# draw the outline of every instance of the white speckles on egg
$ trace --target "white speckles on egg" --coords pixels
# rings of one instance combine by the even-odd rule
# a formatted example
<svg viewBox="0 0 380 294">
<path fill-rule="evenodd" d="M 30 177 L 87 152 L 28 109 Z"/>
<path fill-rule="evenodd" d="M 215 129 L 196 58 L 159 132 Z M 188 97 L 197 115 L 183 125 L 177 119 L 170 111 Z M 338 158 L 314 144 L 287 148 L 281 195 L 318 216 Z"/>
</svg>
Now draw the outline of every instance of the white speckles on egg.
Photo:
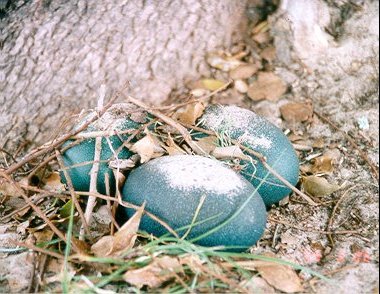
<svg viewBox="0 0 380 294">
<path fill-rule="evenodd" d="M 253 148 L 258 147 L 268 149 L 272 147 L 273 143 L 269 138 L 262 135 L 260 136 L 252 136 L 246 132 L 242 135 L 244 136 L 239 137 L 238 141 L 239 141 L 242 143 L 246 143 L 253 147 Z"/>
<path fill-rule="evenodd" d="M 218 194 L 227 194 L 232 196 L 238 193 L 245 185 L 241 177 L 232 170 L 224 167 L 222 163 L 214 160 L 199 156 L 175 155 L 177 156 L 169 156 L 161 158 L 161 161 L 159 165 L 150 166 L 150 169 L 156 169 L 165 179 L 169 186 L 186 191 L 191 190 L 195 188 L 204 187 L 207 191 L 211 191 Z M 178 162 L 181 162 L 181 166 L 179 166 Z M 218 174 L 218 178 L 214 176 Z"/>
<path fill-rule="evenodd" d="M 263 135 L 272 133 L 265 128 L 271 128 L 271 125 L 267 123 L 265 119 L 259 116 L 252 111 L 235 106 L 219 106 L 215 112 L 214 108 L 212 111 L 206 111 L 202 118 L 202 123 L 204 127 L 216 131 L 222 128 L 225 133 L 228 134 L 235 131 L 241 131 L 245 133 L 237 139 L 242 143 L 246 143 L 254 147 L 259 147 L 267 149 L 271 148 L 273 145 L 272 139 Z"/>
</svg>

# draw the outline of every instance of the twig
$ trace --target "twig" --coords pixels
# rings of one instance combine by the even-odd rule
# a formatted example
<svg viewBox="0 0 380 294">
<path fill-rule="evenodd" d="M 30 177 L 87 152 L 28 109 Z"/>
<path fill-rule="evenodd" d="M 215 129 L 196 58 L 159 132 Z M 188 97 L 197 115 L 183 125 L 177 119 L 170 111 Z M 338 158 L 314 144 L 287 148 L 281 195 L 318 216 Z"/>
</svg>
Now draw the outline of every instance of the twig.
<svg viewBox="0 0 380 294">
<path fill-rule="evenodd" d="M 69 190 L 71 197 L 72 202 L 77 210 L 80 216 L 82 222 L 82 226 L 84 226 L 86 232 L 90 235 L 90 231 L 88 227 L 88 223 L 84 215 L 79 203 L 77 199 L 77 196 L 75 192 L 71 178 L 69 174 L 65 168 L 63 161 L 60 154 L 58 150 L 56 150 L 56 157 L 66 179 Z"/>
<path fill-rule="evenodd" d="M 305 231 L 313 233 L 317 233 L 326 235 L 333 234 L 337 235 L 346 234 L 359 234 L 359 231 L 357 230 L 350 230 L 332 231 L 314 230 L 313 229 L 298 227 L 300 226 L 293 225 L 287 222 L 275 219 L 269 217 L 268 220 L 273 222 L 283 224 L 287 226 L 298 230 Z"/>
<path fill-rule="evenodd" d="M 314 112 L 320 119 L 328 124 L 333 128 L 338 131 L 341 132 L 348 141 L 353 147 L 355 149 L 359 152 L 360 157 L 365 161 L 370 168 L 372 172 L 372 175 L 376 181 L 379 181 L 379 172 L 377 168 L 368 157 L 366 153 L 363 152 L 352 137 L 345 132 L 341 130 L 338 126 L 325 116 L 314 110 Z"/>
<path fill-rule="evenodd" d="M 110 100 L 102 110 L 100 111 L 98 116 L 95 116 L 90 119 L 79 128 L 61 136 L 48 144 L 45 144 L 33 151 L 27 155 L 20 161 L 18 163 L 12 164 L 9 168 L 5 170 L 5 174 L 10 175 L 21 167 L 25 164 L 38 157 L 52 151 L 59 146 L 69 139 L 82 131 L 104 114 L 112 105 L 115 100 L 119 97 L 120 93 L 117 92 Z"/>
<path fill-rule="evenodd" d="M 99 171 L 99 163 L 101 151 L 102 141 L 102 137 L 96 137 L 95 143 L 94 160 L 90 173 L 90 187 L 89 191 L 95 193 L 97 192 L 98 173 Z M 85 220 L 88 225 L 90 222 L 93 210 L 96 204 L 96 198 L 92 196 L 91 195 L 88 199 L 85 211 Z M 80 230 L 80 237 L 83 241 L 84 237 L 84 227 L 82 226 Z"/>
<path fill-rule="evenodd" d="M 47 250 L 37 246 L 31 244 L 27 244 L 22 242 L 16 242 L 15 246 L 19 246 L 27 248 L 33 251 L 40 252 L 40 253 L 54 257 L 58 259 L 64 259 L 64 256 L 58 253 Z"/>
<path fill-rule="evenodd" d="M 337 210 L 339 206 L 342 202 L 345 197 L 347 196 L 350 191 L 359 186 L 360 185 L 354 185 L 343 193 L 343 194 L 338 201 L 334 207 L 327 226 L 327 231 L 330 231 L 333 224 L 335 215 Z M 328 237 L 332 246 L 333 248 L 334 246 L 334 241 L 332 235 L 333 234 L 328 234 Z"/>
<path fill-rule="evenodd" d="M 182 126 L 182 125 L 171 118 L 167 116 L 156 110 L 151 109 L 149 106 L 142 102 L 130 96 L 126 96 L 127 100 L 132 103 L 142 108 L 154 116 L 162 120 L 162 121 L 175 128 L 179 131 L 185 141 L 193 150 L 196 154 L 205 155 L 205 153 L 192 139 L 189 133 L 186 128 Z"/>
</svg>

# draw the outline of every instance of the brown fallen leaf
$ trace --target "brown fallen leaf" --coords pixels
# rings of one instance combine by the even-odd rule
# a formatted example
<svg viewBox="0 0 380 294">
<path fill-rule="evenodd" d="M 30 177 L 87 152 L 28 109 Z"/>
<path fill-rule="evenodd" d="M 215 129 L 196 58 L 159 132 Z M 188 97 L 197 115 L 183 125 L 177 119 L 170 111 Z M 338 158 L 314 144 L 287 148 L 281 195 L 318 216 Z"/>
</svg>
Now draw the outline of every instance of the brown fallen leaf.
<svg viewBox="0 0 380 294">
<path fill-rule="evenodd" d="M 256 64 L 244 64 L 240 65 L 234 69 L 229 72 L 229 76 L 234 80 L 247 79 L 254 75 L 259 69 L 260 65 L 258 63 Z"/>
<path fill-rule="evenodd" d="M 262 278 L 255 276 L 248 280 L 243 280 L 239 285 L 244 288 L 248 290 L 248 293 L 259 293 L 272 294 L 276 293 L 276 290 L 272 287 Z"/>
<path fill-rule="evenodd" d="M 276 101 L 287 91 L 287 87 L 283 80 L 272 72 L 260 72 L 258 75 L 258 79 L 250 85 L 248 91 L 248 95 L 253 101 L 257 101 L 266 99 L 272 101 Z"/>
<path fill-rule="evenodd" d="M 168 136 L 168 140 L 167 138 L 166 144 L 164 147 L 170 156 L 175 155 L 182 155 L 187 154 L 185 151 L 176 144 L 170 134 L 169 132 Z"/>
<path fill-rule="evenodd" d="M 201 81 L 204 88 L 204 89 L 208 90 L 213 91 L 217 90 L 221 88 L 225 85 L 225 82 L 215 79 L 202 79 Z"/>
<path fill-rule="evenodd" d="M 249 160 L 252 158 L 251 157 L 243 153 L 239 146 L 233 145 L 232 146 L 222 147 L 217 147 L 212 151 L 211 155 L 218 159 L 233 159 L 238 158 L 244 160 Z"/>
<path fill-rule="evenodd" d="M 163 155 L 165 151 L 164 150 L 161 146 L 159 140 L 154 136 L 146 129 L 145 131 L 146 135 L 145 137 L 141 139 L 131 146 L 130 150 L 135 153 L 139 154 L 141 158 L 141 163 L 147 162 L 148 161 L 153 158 L 159 157 Z"/>
<path fill-rule="evenodd" d="M 334 165 L 334 159 L 329 156 L 325 154 L 321 156 L 314 159 L 313 161 L 313 165 L 311 169 L 311 171 L 313 174 L 322 173 L 329 173 L 333 172 L 334 168 L 333 163 Z"/>
<path fill-rule="evenodd" d="M 191 125 L 195 125 L 197 119 L 202 116 L 205 108 L 205 105 L 201 102 L 195 102 L 197 103 L 192 103 L 186 106 L 185 110 L 178 115 L 177 119 L 183 123 Z"/>
<path fill-rule="evenodd" d="M 226 54 L 220 53 L 215 53 L 215 52 L 207 55 L 206 62 L 212 67 L 227 72 L 237 67 L 243 63 L 239 60 L 234 57 L 227 56 Z"/>
<path fill-rule="evenodd" d="M 259 44 L 269 43 L 269 42 L 271 39 L 270 33 L 267 31 L 263 32 L 261 32 L 252 36 L 252 39 Z"/>
<path fill-rule="evenodd" d="M 302 183 L 303 190 L 308 194 L 317 197 L 322 197 L 327 196 L 331 194 L 340 189 L 339 185 L 330 184 L 325 178 L 314 176 L 308 176 L 303 178 Z"/>
<path fill-rule="evenodd" d="M 263 50 L 260 55 L 261 57 L 270 63 L 272 63 L 276 58 L 277 57 L 276 48 L 272 46 L 269 46 L 264 49 Z"/>
<path fill-rule="evenodd" d="M 264 280 L 269 284 L 278 290 L 287 293 L 303 292 L 304 288 L 302 285 L 301 280 L 293 268 L 285 265 L 279 264 L 275 262 L 261 262 L 256 264 L 256 268 L 259 273 Z"/>
<path fill-rule="evenodd" d="M 202 138 L 197 141 L 196 142 L 199 147 L 206 153 L 209 154 L 217 147 L 218 139 L 216 136 L 208 136 Z"/>
<path fill-rule="evenodd" d="M 192 254 L 187 254 L 185 255 L 180 257 L 180 261 L 181 265 L 186 266 L 194 273 L 197 274 L 202 272 L 202 268 L 205 261 L 202 261 L 198 255 Z"/>
<path fill-rule="evenodd" d="M 314 141 L 312 145 L 313 148 L 325 148 L 326 146 L 326 144 L 324 138 L 320 137 L 322 138 L 318 138 L 315 140 Z"/>
<path fill-rule="evenodd" d="M 294 123 L 300 123 L 308 120 L 312 117 L 313 113 L 313 108 L 311 104 L 309 103 L 292 102 L 286 104 L 279 108 L 282 116 L 287 122 Z"/>
<path fill-rule="evenodd" d="M 91 250 L 97 257 L 120 257 L 134 246 L 137 237 L 137 233 L 143 213 L 145 206 L 145 202 L 128 221 L 116 232 L 114 236 L 107 235 L 98 240 L 95 244 L 92 245 Z"/>
<path fill-rule="evenodd" d="M 177 273 L 184 272 L 181 264 L 177 258 L 167 256 L 163 256 L 154 259 L 152 263 L 144 267 L 139 269 L 131 270 L 125 273 L 123 277 L 126 282 L 138 288 L 140 288 L 144 286 L 148 286 L 150 288 L 157 288 L 165 282 L 175 277 Z"/>
<path fill-rule="evenodd" d="M 61 182 L 61 178 L 58 172 L 52 172 L 47 178 L 43 179 L 44 186 L 43 188 L 50 191 L 64 191 L 65 189 L 65 185 Z"/>
</svg>

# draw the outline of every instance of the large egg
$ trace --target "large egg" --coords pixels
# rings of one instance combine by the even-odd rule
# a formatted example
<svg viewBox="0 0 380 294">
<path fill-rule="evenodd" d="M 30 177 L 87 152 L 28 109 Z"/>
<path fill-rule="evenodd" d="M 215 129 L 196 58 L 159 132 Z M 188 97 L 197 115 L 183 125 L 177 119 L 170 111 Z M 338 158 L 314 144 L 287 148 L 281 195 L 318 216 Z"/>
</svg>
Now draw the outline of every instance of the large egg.
<svg viewBox="0 0 380 294">
<path fill-rule="evenodd" d="M 188 155 L 163 156 L 144 164 L 131 172 L 122 190 L 122 196 L 125 201 L 141 206 L 146 201 L 145 210 L 155 215 L 165 222 L 181 236 L 186 235 L 186 240 L 205 246 L 225 246 L 232 250 L 240 251 L 248 248 L 256 243 L 263 233 L 266 223 L 266 211 L 265 206 L 260 196 L 252 185 L 240 175 L 220 162 L 206 157 Z M 141 221 L 140 229 L 157 236 L 165 235 L 169 231 L 163 226 L 149 217 L 144 215 Z M 121 217 L 131 217 L 135 210 L 122 208 Z M 204 196 L 203 205 L 201 200 Z"/>
<path fill-rule="evenodd" d="M 87 129 L 80 133 L 85 135 L 94 132 L 104 132 L 102 138 L 99 169 L 97 176 L 97 189 L 99 193 L 107 194 L 106 176 L 109 180 L 109 193 L 112 195 L 115 191 L 115 178 L 112 169 L 108 167 L 110 160 L 123 159 L 129 158 L 132 154 L 126 147 L 122 147 L 124 141 L 128 139 L 129 135 L 135 131 L 141 125 L 130 118 L 131 114 L 136 115 L 137 109 L 129 104 L 122 103 L 114 105 L 100 118 L 90 125 Z M 84 139 L 85 140 L 63 152 L 63 161 L 66 168 L 73 183 L 74 189 L 78 191 L 89 191 L 90 185 L 90 173 L 93 165 L 95 153 L 95 137 Z M 63 147 L 69 146 L 74 140 L 70 140 L 63 145 Z M 91 113 L 82 123 L 91 118 L 96 113 Z M 66 183 L 66 178 L 61 171 L 61 176 L 64 183 Z"/>
<path fill-rule="evenodd" d="M 281 130 L 264 118 L 249 110 L 234 106 L 211 105 L 207 107 L 203 115 L 200 120 L 200 126 L 208 130 L 216 131 L 220 137 L 227 141 L 230 138 L 238 141 L 242 144 L 260 153 L 265 156 L 269 165 L 279 174 L 293 185 L 297 184 L 299 176 L 299 161 L 293 146 Z M 250 155 L 254 161 L 241 161 L 242 170 L 241 174 L 255 186 L 268 207 L 278 202 L 289 194 L 292 191 L 286 186 L 275 176 L 269 172 L 255 156 Z"/>
</svg>

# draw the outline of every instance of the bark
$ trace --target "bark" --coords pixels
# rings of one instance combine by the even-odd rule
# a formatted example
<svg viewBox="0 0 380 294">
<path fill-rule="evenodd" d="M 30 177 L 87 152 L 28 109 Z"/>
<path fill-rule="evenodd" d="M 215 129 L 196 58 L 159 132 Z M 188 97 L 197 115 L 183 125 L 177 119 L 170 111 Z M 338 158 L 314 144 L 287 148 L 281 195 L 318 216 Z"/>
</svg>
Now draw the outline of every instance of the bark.
<svg viewBox="0 0 380 294">
<path fill-rule="evenodd" d="M 215 0 L 165 0 L 105 1 L 75 0 L 71 1 L 57 0 L 16 1 L 17 9 L 10 11 L 2 22 L 2 51 L 0 59 L 0 147 L 11 146 L 18 141 L 29 140 L 35 143 L 42 143 L 62 119 L 83 108 L 95 107 L 101 84 L 105 84 L 108 89 L 116 90 L 130 80 L 131 86 L 130 93 L 140 99 L 158 104 L 164 100 L 173 89 L 181 87 L 186 80 L 209 74 L 209 70 L 204 60 L 205 54 L 210 51 L 229 46 L 234 39 L 239 38 L 238 32 L 244 17 L 245 1 Z"/>
</svg>

